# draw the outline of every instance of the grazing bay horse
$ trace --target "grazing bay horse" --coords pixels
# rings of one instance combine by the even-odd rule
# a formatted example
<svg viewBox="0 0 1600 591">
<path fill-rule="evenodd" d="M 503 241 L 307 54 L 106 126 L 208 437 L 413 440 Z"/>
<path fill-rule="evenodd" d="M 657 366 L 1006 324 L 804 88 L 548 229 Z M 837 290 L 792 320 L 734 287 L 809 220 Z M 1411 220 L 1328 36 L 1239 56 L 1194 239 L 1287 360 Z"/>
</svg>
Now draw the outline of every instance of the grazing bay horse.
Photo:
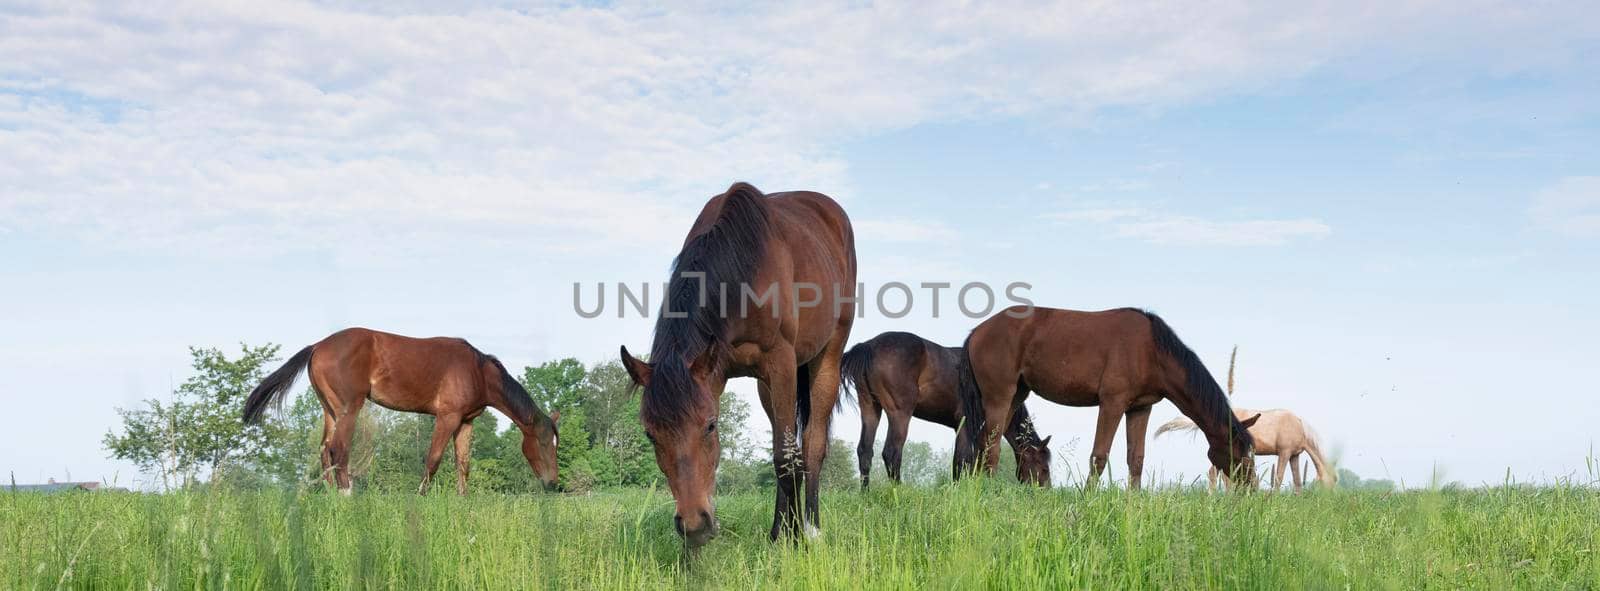
<svg viewBox="0 0 1600 591">
<path fill-rule="evenodd" d="M 447 443 L 455 439 L 458 494 L 466 494 L 472 421 L 490 406 L 507 416 L 523 432 L 522 450 L 536 476 L 548 490 L 557 482 L 556 448 L 558 411 L 553 418 L 539 409 L 523 386 L 496 359 L 458 338 L 413 338 L 360 328 L 349 328 L 333 334 L 299 351 L 255 388 L 246 401 L 243 416 L 245 423 L 258 422 L 268 405 L 278 402 L 305 368 L 324 409 L 322 460 L 323 476 L 343 494 L 350 494 L 349 454 L 359 412 L 367 399 L 392 410 L 435 415 L 435 424 L 419 494 L 426 494 Z"/>
<path fill-rule="evenodd" d="M 1293 412 L 1283 409 L 1273 409 L 1258 411 L 1234 408 L 1234 415 L 1242 421 L 1253 416 L 1260 416 L 1248 429 L 1254 441 L 1255 451 L 1258 455 L 1274 455 L 1277 460 L 1270 488 L 1274 491 L 1280 489 L 1286 465 L 1292 470 L 1294 492 L 1301 492 L 1305 479 L 1298 461 L 1300 454 L 1304 453 L 1310 457 L 1317 471 L 1318 479 L 1324 487 L 1331 488 L 1337 483 L 1337 476 L 1330 468 L 1321 452 L 1314 432 Z M 1178 417 L 1158 427 L 1154 435 L 1157 439 L 1164 433 L 1172 431 L 1192 431 L 1198 429 L 1193 421 L 1183 417 Z M 1213 465 L 1208 474 L 1208 488 L 1214 490 L 1218 484 L 1218 471 Z"/>
<path fill-rule="evenodd" d="M 709 201 L 693 224 L 677 257 L 655 327 L 649 363 L 639 360 L 622 347 L 620 355 L 633 381 L 642 388 L 641 421 L 675 500 L 675 527 L 690 549 L 707 543 L 717 532 L 713 498 L 720 446 L 716 430 L 720 397 L 729 378 L 756 377 L 762 407 L 771 422 L 777 489 L 771 537 L 817 533 L 820 477 L 829 442 L 830 415 L 839 396 L 840 360 L 855 316 L 856 263 L 853 230 L 846 214 L 830 197 L 814 192 L 784 192 L 767 196 L 749 184 L 739 182 Z M 804 486 L 804 504 L 796 489 Z"/>
<path fill-rule="evenodd" d="M 1163 399 L 1171 400 L 1208 438 L 1211 464 L 1243 482 L 1255 483 L 1252 438 L 1247 430 L 1253 419 L 1241 422 L 1234 416 L 1224 392 L 1191 349 L 1157 315 L 1133 308 L 1088 312 L 1036 307 L 1013 306 L 991 317 L 974 329 L 966 341 L 967 363 L 962 368 L 962 382 L 959 394 L 967 420 L 957 436 L 956 462 L 963 471 L 976 465 L 982 452 L 987 472 L 993 474 L 998 457 L 998 432 L 1031 391 L 1054 403 L 1070 406 L 1099 406 L 1099 416 L 1091 453 L 1090 482 L 1096 482 L 1106 463 L 1119 420 L 1125 416 L 1128 424 L 1128 481 L 1131 488 L 1140 488 L 1145 438 L 1151 406 Z"/>
<path fill-rule="evenodd" d="M 957 394 L 960 378 L 959 369 L 965 356 L 964 349 L 945 347 L 907 332 L 885 332 L 867 341 L 859 343 L 844 354 L 841 364 L 844 380 L 857 394 L 863 428 L 857 450 L 862 486 L 867 487 L 878 423 L 885 412 L 890 422 L 883 457 L 888 477 L 898 483 L 901 478 L 901 453 L 912 417 L 954 428 L 959 426 L 961 415 Z M 1004 434 L 1016 456 L 1018 481 L 1049 487 L 1049 437 L 1039 440 L 1025 406 L 1019 406 Z"/>
</svg>

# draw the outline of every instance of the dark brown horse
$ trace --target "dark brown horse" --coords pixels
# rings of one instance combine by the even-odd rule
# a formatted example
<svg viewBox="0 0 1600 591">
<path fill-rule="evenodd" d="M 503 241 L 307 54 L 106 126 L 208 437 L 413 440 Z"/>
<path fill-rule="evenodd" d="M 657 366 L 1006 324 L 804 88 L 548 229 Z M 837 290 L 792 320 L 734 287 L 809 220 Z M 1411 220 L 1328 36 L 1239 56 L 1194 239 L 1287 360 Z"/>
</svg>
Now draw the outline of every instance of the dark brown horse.
<svg viewBox="0 0 1600 591">
<path fill-rule="evenodd" d="M 419 492 L 425 495 L 447 444 L 455 439 L 458 475 L 457 493 L 466 494 L 472 421 L 490 406 L 509 417 L 523 434 L 522 450 L 536 476 L 549 489 L 557 480 L 556 447 L 557 418 L 542 413 L 529 394 L 495 357 L 484 354 L 461 338 L 413 338 L 355 327 L 337 332 L 299 351 L 282 367 L 270 374 L 249 396 L 244 407 L 244 422 L 257 422 L 269 404 L 278 403 L 303 369 L 309 368 L 310 381 L 324 408 L 322 463 L 324 477 L 344 494 L 350 493 L 349 452 L 360 409 L 368 399 L 391 410 L 435 415 L 435 427 Z"/>
<path fill-rule="evenodd" d="M 830 420 L 840 384 L 839 362 L 854 318 L 857 271 L 852 227 L 843 210 L 828 196 L 811 192 L 786 192 L 766 196 L 749 184 L 737 183 L 705 205 L 678 254 L 654 331 L 650 364 L 639 360 L 622 347 L 621 356 L 633 380 L 642 388 L 641 420 L 676 503 L 676 527 L 690 548 L 701 546 L 717 534 L 713 497 L 720 447 L 716 433 L 719 399 L 729 378 L 756 377 L 762 406 L 772 424 L 774 468 L 777 475 L 776 507 L 770 536 L 817 531 L 820 476 L 829 441 Z M 796 489 L 804 486 L 804 507 Z"/>
<path fill-rule="evenodd" d="M 963 468 L 975 466 L 980 452 L 985 454 L 985 469 L 993 474 L 997 458 L 998 425 L 1005 425 L 1030 391 L 1050 401 L 1067 406 L 1099 406 L 1099 416 L 1091 453 L 1091 483 L 1103 471 L 1119 419 L 1126 417 L 1128 425 L 1129 487 L 1139 488 L 1143 465 L 1145 438 L 1151 406 L 1166 398 L 1199 426 L 1211 445 L 1207 456 L 1215 466 L 1242 482 L 1254 483 L 1253 441 L 1247 429 L 1254 420 L 1237 421 L 1224 393 L 1193 351 L 1155 314 L 1135 309 L 1088 312 L 1043 308 L 1011 307 L 980 324 L 966 340 L 967 357 L 960 395 L 967 421 L 957 439 L 956 461 Z"/>
<path fill-rule="evenodd" d="M 862 430 L 857 449 L 862 486 L 868 485 L 874 443 L 879 421 L 887 412 L 889 426 L 883 457 L 888 477 L 897 482 L 901 479 L 902 450 L 910 421 L 913 417 L 956 429 L 962 417 L 958 396 L 961 366 L 965 357 L 964 349 L 946 347 L 907 332 L 885 332 L 850 349 L 842 358 L 842 372 L 846 383 L 856 390 L 862 423 Z M 1039 439 L 1025 406 L 1018 406 L 1004 435 L 1016 456 L 1018 481 L 1049 487 L 1050 438 Z"/>
</svg>

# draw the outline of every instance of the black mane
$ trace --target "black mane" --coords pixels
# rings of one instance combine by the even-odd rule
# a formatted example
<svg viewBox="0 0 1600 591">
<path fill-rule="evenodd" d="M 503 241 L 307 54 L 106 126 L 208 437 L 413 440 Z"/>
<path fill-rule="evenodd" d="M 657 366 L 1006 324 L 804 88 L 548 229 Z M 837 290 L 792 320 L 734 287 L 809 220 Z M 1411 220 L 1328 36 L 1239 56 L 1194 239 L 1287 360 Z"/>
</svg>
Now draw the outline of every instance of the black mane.
<svg viewBox="0 0 1600 591">
<path fill-rule="evenodd" d="M 1135 310 L 1148 318 L 1152 325 L 1153 337 L 1157 348 L 1177 361 L 1184 369 L 1186 376 L 1186 389 L 1197 406 L 1197 413 L 1205 418 L 1213 425 L 1227 425 L 1233 440 L 1240 441 L 1253 446 L 1253 438 L 1235 416 L 1223 390 L 1197 356 L 1158 315 L 1145 310 Z"/>
<path fill-rule="evenodd" d="M 687 367 L 690 361 L 710 350 L 719 356 L 727 347 L 728 314 L 737 314 L 742 310 L 741 287 L 750 284 L 764 255 L 770 227 L 769 214 L 763 193 L 747 183 L 739 182 L 728 188 L 719 215 L 706 232 L 689 240 L 675 260 L 660 314 L 655 327 L 651 355 L 653 366 L 650 382 L 642 398 L 642 417 L 649 423 L 669 427 L 678 425 L 696 401 L 693 394 L 696 389 Z M 751 286 L 756 293 L 765 293 L 763 286 Z"/>
<path fill-rule="evenodd" d="M 539 409 L 526 389 L 509 371 L 497 357 L 485 353 L 468 344 L 478 356 L 480 363 L 485 362 L 491 363 L 497 371 L 503 397 L 513 415 L 513 420 L 522 425 L 532 425 L 549 420 L 548 415 Z"/>
</svg>

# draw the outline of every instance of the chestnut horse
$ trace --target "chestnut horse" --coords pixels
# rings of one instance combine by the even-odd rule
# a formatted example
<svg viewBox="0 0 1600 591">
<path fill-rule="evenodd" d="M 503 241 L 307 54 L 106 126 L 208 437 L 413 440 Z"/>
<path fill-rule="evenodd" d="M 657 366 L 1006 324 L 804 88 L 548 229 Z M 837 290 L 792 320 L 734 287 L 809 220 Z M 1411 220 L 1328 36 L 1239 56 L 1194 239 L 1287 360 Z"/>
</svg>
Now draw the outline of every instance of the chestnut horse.
<svg viewBox="0 0 1600 591">
<path fill-rule="evenodd" d="M 246 401 L 243 416 L 246 423 L 258 422 L 269 404 L 278 403 L 303 369 L 309 368 L 309 379 L 324 408 L 322 459 L 323 476 L 343 494 L 350 494 L 349 452 L 360 409 L 368 399 L 391 410 L 435 415 L 435 424 L 419 494 L 425 494 L 438 467 L 446 444 L 455 439 L 458 494 L 466 494 L 472 421 L 490 406 L 510 418 L 523 434 L 522 450 L 534 473 L 546 488 L 553 488 L 557 480 L 556 448 L 558 411 L 553 418 L 539 409 L 529 394 L 495 357 L 482 353 L 461 338 L 413 338 L 360 328 L 349 328 L 333 334 L 299 351 L 255 388 Z"/>
<path fill-rule="evenodd" d="M 1070 406 L 1099 406 L 1099 416 L 1091 453 L 1090 482 L 1094 483 L 1105 467 L 1119 419 L 1125 416 L 1128 424 L 1128 481 L 1131 488 L 1140 488 L 1145 437 L 1151 406 L 1164 398 L 1172 401 L 1183 414 L 1193 419 L 1210 442 L 1209 458 L 1214 465 L 1243 482 L 1255 482 L 1251 436 L 1246 429 L 1254 419 L 1242 422 L 1235 418 L 1223 391 L 1191 349 L 1157 315 L 1133 308 L 1091 312 L 1034 307 L 1012 306 L 982 323 L 968 336 L 960 397 L 967 420 L 957 438 L 956 460 L 963 469 L 976 466 L 979 452 L 985 455 L 985 469 L 992 475 L 997 459 L 998 425 L 1005 425 L 1030 391 L 1054 403 Z"/>
<path fill-rule="evenodd" d="M 1322 454 L 1314 432 L 1294 413 L 1285 409 L 1273 409 L 1257 411 L 1234 407 L 1234 415 L 1242 420 L 1252 416 L 1261 417 L 1249 427 L 1257 454 L 1277 456 L 1277 460 L 1270 486 L 1273 491 L 1278 490 L 1282 484 L 1285 466 L 1292 470 L 1294 492 L 1300 492 L 1304 484 L 1304 476 L 1299 461 L 1300 454 L 1304 453 L 1309 456 L 1316 468 L 1318 477 L 1323 486 L 1330 489 L 1337 483 L 1337 476 L 1327 464 Z M 1196 429 L 1194 422 L 1184 417 L 1178 417 L 1160 426 L 1153 436 L 1157 438 L 1168 431 L 1191 431 Z M 1218 472 L 1213 466 L 1208 473 L 1209 489 L 1215 489 L 1218 483 Z"/>
<path fill-rule="evenodd" d="M 841 363 L 845 383 L 857 392 L 863 430 L 857 448 L 862 487 L 867 487 L 878 424 L 885 412 L 889 417 L 889 427 L 883 457 L 888 477 L 898 483 L 901 478 L 901 454 L 911 417 L 956 429 L 959 425 L 961 414 L 957 392 L 960 378 L 959 369 L 965 354 L 964 349 L 946 347 L 907 332 L 885 332 L 867 341 L 859 343 L 844 354 Z M 1025 406 L 1019 406 L 1004 435 L 1011 446 L 1017 462 L 1017 478 L 1021 482 L 1049 487 L 1050 438 L 1039 439 Z"/>
<path fill-rule="evenodd" d="M 724 193 L 711 199 L 700 213 L 678 254 L 655 328 L 649 364 L 621 349 L 621 356 L 633 381 L 643 389 L 640 418 L 675 500 L 676 528 L 690 549 L 706 544 L 717 532 L 713 498 L 720 447 L 716 431 L 720 397 L 729 378 L 756 377 L 761 403 L 772 425 L 774 470 L 777 476 L 776 504 L 770 537 L 817 533 L 820 477 L 829 442 L 830 415 L 839 395 L 840 359 L 853 322 L 857 283 L 853 230 L 844 211 L 829 197 L 815 192 L 785 192 L 766 196 L 748 183 L 735 183 Z M 796 489 L 804 486 L 804 505 Z"/>
</svg>

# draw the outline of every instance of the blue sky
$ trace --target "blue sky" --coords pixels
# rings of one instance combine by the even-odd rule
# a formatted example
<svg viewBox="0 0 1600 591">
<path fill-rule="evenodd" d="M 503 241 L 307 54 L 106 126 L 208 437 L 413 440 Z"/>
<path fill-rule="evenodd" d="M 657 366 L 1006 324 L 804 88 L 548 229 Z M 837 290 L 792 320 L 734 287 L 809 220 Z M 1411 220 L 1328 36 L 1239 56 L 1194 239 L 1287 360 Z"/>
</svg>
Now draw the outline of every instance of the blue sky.
<svg viewBox="0 0 1600 591">
<path fill-rule="evenodd" d="M 106 459 L 99 443 L 119 407 L 166 394 L 186 377 L 187 347 L 273 342 L 294 348 L 351 324 L 415 335 L 461 335 L 518 366 L 566 356 L 601 362 L 623 345 L 647 348 L 650 320 L 578 317 L 571 309 L 572 282 L 659 282 L 699 205 L 736 179 L 770 190 L 815 189 L 839 198 L 856 222 L 862 281 L 1028 281 L 1037 304 L 1082 309 L 1138 305 L 1159 311 L 1220 375 L 1232 345 L 1240 345 L 1239 406 L 1291 408 L 1304 416 L 1359 474 L 1425 483 L 1434 469 L 1469 484 L 1582 473 L 1600 415 L 1593 379 L 1600 218 L 1600 27 L 1580 4 L 1417 3 L 1273 5 L 1241 3 L 1192 10 L 1154 4 L 952 7 L 825 3 L 752 10 L 545 6 L 515 10 L 469 5 L 452 14 L 356 4 L 4 6 L 0 17 L 0 397 L 0 466 L 24 482 L 54 478 L 139 480 L 130 466 Z M 1095 412 L 1032 401 L 1043 431 L 1056 435 L 1059 463 L 1083 467 Z M 955 344 L 977 321 L 919 310 L 908 319 L 862 319 L 852 340 L 900 329 Z M 1188 479 L 1205 469 L 1200 443 L 1182 438 L 1152 444 L 1147 474 Z M 948 447 L 948 432 L 917 424 L 912 437 Z M 857 418 L 845 414 L 834 432 L 853 441 Z"/>
</svg>

